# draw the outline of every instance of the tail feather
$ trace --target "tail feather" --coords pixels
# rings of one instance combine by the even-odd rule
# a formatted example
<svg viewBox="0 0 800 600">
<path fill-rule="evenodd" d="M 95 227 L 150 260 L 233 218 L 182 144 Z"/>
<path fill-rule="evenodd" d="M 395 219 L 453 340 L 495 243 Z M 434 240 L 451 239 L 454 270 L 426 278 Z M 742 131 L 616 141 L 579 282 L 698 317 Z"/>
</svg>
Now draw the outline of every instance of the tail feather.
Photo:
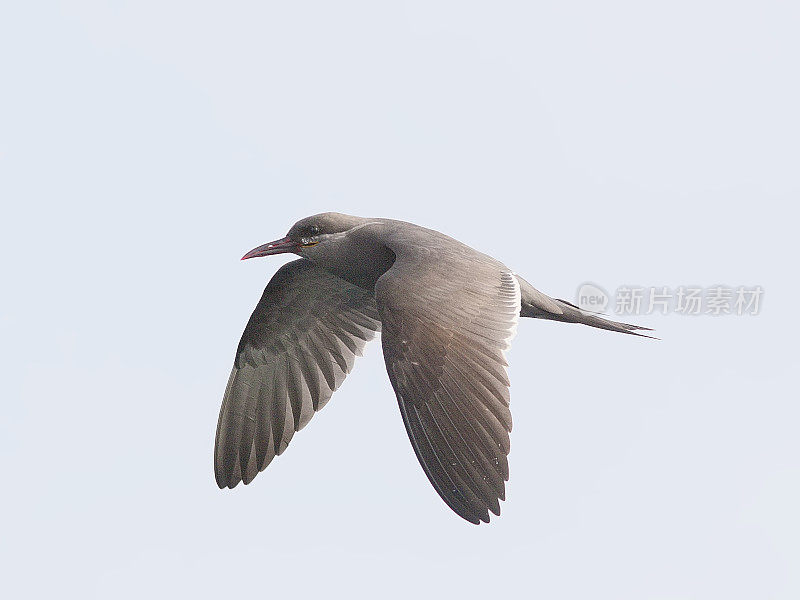
<svg viewBox="0 0 800 600">
<path fill-rule="evenodd" d="M 659 339 L 652 336 L 636 332 L 639 331 L 653 331 L 651 328 L 620 322 L 610 320 L 593 313 L 581 309 L 573 304 L 561 299 L 556 299 L 555 302 L 559 304 L 563 311 L 563 315 L 558 320 L 562 320 L 566 322 L 578 323 L 602 329 L 654 339 Z"/>
<path fill-rule="evenodd" d="M 521 317 L 539 318 L 571 323 L 578 323 L 601 329 L 653 339 L 657 338 L 637 331 L 652 331 L 651 328 L 609 320 L 591 312 L 583 310 L 571 303 L 564 300 L 551 298 L 536 289 L 521 277 L 517 275 L 521 290 Z"/>
</svg>

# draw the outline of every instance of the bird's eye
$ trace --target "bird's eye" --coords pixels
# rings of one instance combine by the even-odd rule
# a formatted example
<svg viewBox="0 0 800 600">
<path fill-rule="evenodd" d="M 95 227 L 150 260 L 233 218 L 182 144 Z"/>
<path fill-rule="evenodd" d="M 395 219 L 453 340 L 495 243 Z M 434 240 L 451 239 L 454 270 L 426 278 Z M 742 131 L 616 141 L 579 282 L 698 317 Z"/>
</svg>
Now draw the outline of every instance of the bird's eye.
<svg viewBox="0 0 800 600">
<path fill-rule="evenodd" d="M 317 226 L 315 225 L 310 227 L 310 232 L 312 236 L 315 236 L 319 234 L 320 232 L 320 228 Z"/>
</svg>

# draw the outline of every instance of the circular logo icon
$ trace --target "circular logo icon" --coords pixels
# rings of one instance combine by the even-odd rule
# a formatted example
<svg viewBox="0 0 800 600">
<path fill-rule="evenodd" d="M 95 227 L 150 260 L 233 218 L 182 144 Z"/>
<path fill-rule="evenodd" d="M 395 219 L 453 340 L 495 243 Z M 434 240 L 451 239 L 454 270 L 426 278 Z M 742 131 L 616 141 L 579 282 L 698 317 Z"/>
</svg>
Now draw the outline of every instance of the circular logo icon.
<svg viewBox="0 0 800 600">
<path fill-rule="evenodd" d="M 596 284 L 587 282 L 582 285 L 578 288 L 576 299 L 576 305 L 584 310 L 592 312 L 605 312 L 609 302 L 609 295 L 603 288 Z"/>
</svg>

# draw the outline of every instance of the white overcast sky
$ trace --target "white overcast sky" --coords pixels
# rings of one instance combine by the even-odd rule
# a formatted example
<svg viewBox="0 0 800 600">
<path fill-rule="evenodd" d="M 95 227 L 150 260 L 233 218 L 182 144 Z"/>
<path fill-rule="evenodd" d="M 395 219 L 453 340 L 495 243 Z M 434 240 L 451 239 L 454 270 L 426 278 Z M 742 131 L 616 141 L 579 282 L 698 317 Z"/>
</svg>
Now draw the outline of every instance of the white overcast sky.
<svg viewBox="0 0 800 600">
<path fill-rule="evenodd" d="M 4 597 L 149 598 L 343 597 L 385 598 L 544 598 L 550 600 L 797 599 L 800 595 L 800 410 L 797 389 L 797 203 L 800 198 L 799 4 L 791 2 L 423 2 L 4 2 L 0 8 L 0 257 L 4 285 L 0 301 L 1 463 L 0 570 Z M 656 328 L 660 343 L 571 325 L 524 320 L 510 355 L 514 422 L 508 500 L 490 525 L 472 526 L 455 516 L 435 494 L 413 455 L 375 342 L 331 402 L 252 485 L 220 492 L 214 483 L 211 454 L 220 400 L 242 328 L 280 258 L 239 263 L 243 251 L 283 235 L 296 219 L 327 210 L 408 220 L 438 229 L 504 261 L 546 293 L 573 300 L 579 284 L 663 286 L 762 285 L 760 316 L 641 316 L 629 319 Z"/>
</svg>

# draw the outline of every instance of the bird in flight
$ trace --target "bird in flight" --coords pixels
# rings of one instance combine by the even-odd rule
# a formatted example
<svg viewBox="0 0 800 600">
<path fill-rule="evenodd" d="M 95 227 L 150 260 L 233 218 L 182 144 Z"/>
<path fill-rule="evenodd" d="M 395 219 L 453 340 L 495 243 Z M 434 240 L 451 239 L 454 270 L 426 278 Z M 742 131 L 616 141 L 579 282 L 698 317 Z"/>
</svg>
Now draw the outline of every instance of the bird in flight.
<svg viewBox="0 0 800 600">
<path fill-rule="evenodd" d="M 225 391 L 217 427 L 214 456 L 216 482 L 221 489 L 252 481 L 331 398 L 370 339 L 380 331 L 385 364 L 413 450 L 433 487 L 452 511 L 471 523 L 489 522 L 489 511 L 499 516 L 499 500 L 505 500 L 511 426 L 509 385 L 504 354 L 516 332 L 519 316 L 582 324 L 632 335 L 647 328 L 607 320 L 563 300 L 548 297 L 497 260 L 439 232 L 402 221 L 325 213 L 302 219 L 292 226 L 286 237 L 251 250 L 241 260 L 289 252 L 302 257 L 281 267 L 268 283 L 244 331 Z"/>
</svg>

